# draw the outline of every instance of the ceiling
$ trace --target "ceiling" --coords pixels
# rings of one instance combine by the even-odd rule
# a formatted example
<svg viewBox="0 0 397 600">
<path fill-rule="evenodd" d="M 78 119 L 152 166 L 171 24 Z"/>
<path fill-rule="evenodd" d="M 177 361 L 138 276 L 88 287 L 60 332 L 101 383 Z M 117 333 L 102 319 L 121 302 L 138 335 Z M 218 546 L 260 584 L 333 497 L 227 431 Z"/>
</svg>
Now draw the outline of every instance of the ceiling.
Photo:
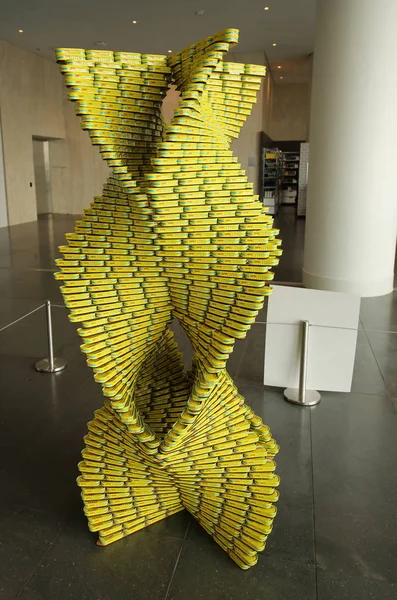
<svg viewBox="0 0 397 600">
<path fill-rule="evenodd" d="M 100 48 L 149 53 L 166 54 L 168 50 L 176 51 L 227 27 L 240 29 L 240 40 L 236 52 L 266 52 L 275 83 L 307 82 L 311 74 L 307 64 L 307 58 L 313 51 L 315 8 L 316 0 L 219 0 L 144 0 L 140 2 L 127 0 L 0 0 L 0 39 L 1 39 L 54 60 L 54 47 L 67 47 L 97 48 L 98 41 L 107 43 Z M 17 29 L 24 29 L 22 34 Z"/>
</svg>

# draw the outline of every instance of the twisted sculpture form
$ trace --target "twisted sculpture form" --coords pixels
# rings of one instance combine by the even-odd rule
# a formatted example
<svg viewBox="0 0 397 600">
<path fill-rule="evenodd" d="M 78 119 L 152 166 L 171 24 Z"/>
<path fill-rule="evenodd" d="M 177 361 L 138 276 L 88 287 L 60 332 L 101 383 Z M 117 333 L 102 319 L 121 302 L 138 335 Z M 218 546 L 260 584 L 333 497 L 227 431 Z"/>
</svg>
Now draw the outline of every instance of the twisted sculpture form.
<svg viewBox="0 0 397 600">
<path fill-rule="evenodd" d="M 99 533 L 99 544 L 106 545 L 186 508 L 242 569 L 254 565 L 272 527 L 278 483 L 273 458 L 278 449 L 268 429 L 245 403 L 225 369 L 236 338 L 244 338 L 271 289 L 265 284 L 274 276 L 268 269 L 277 263 L 281 251 L 271 219 L 254 194 L 230 147 L 253 106 L 265 67 L 222 62 L 223 56 L 238 39 L 238 30 L 225 30 L 169 57 L 105 51 L 58 49 L 57 56 L 83 124 L 113 170 L 101 197 L 97 196 L 61 249 L 56 278 L 65 282 L 61 288 L 73 322 L 81 322 L 82 350 L 104 391 L 105 403 L 89 424 L 78 480 L 90 529 Z M 195 349 L 193 365 L 185 376 L 175 338 L 168 325 L 176 316 Z M 175 83 L 182 96 L 170 126 L 162 122 L 161 105 L 170 83 Z"/>
</svg>

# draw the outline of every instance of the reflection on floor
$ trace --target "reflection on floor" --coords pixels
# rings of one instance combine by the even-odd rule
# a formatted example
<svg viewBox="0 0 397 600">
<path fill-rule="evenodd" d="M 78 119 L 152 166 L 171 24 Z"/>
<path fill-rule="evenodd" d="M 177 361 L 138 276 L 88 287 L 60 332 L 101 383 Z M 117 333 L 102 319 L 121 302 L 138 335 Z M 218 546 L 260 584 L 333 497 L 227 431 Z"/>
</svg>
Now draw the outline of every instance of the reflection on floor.
<svg viewBox="0 0 397 600">
<path fill-rule="evenodd" d="M 292 205 L 281 206 L 278 214 L 275 219 L 275 226 L 280 229 L 280 237 L 283 242 L 283 254 L 279 264 L 275 273 L 275 281 L 295 283 L 301 282 L 302 278 L 304 238 L 305 219 L 296 217 L 296 208 Z"/>
<path fill-rule="evenodd" d="M 84 363 L 74 325 L 69 323 L 64 308 L 53 309 L 56 354 L 68 359 L 68 369 L 55 376 L 35 373 L 31 365 L 47 354 L 44 332 L 44 315 L 41 310 L 0 333 L 0 442 L 2 459 L 0 469 L 1 542 L 0 547 L 0 597 L 4 600 L 18 598 L 25 600 L 179 600 L 194 599 L 235 600 L 389 600 L 397 598 L 397 468 L 397 294 L 363 301 L 352 394 L 325 393 L 319 406 L 306 410 L 284 403 L 281 390 L 262 387 L 264 325 L 255 324 L 244 341 L 238 341 L 228 367 L 249 403 L 268 423 L 281 446 L 277 469 L 282 478 L 278 518 L 266 549 L 255 568 L 243 573 L 186 513 L 181 513 L 104 549 L 95 546 L 95 535 L 88 531 L 74 477 L 87 422 L 102 402 L 101 392 Z M 61 304 L 58 285 L 52 278 L 53 259 L 66 231 L 71 231 L 73 220 L 70 216 L 0 230 L 0 328 L 48 299 Z M 286 251 L 276 278 L 298 282 L 301 265 L 304 221 L 295 222 L 292 214 L 279 218 Z M 189 359 L 189 346 L 182 341 L 184 353 Z"/>
</svg>

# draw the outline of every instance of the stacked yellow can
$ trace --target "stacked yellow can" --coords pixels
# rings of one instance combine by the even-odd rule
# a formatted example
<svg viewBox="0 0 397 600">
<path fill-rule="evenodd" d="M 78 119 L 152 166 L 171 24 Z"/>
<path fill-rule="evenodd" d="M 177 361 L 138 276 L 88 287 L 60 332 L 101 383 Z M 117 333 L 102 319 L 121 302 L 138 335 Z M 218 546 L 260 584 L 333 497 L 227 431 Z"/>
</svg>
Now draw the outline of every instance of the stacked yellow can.
<svg viewBox="0 0 397 600">
<path fill-rule="evenodd" d="M 229 147 L 252 109 L 265 67 L 223 62 L 223 56 L 238 39 L 238 30 L 225 30 L 169 57 L 118 52 L 60 49 L 56 53 L 83 125 L 113 170 L 100 197 L 96 197 L 61 249 L 57 278 L 63 281 L 62 291 L 73 322 L 81 322 L 82 349 L 105 395 L 105 405 L 90 424 L 78 480 L 91 530 L 98 531 L 100 544 L 108 544 L 186 507 L 220 545 L 243 570 L 255 564 L 270 532 L 278 497 L 274 458 L 278 449 L 267 426 L 247 407 L 225 368 L 236 338 L 244 338 L 271 289 L 268 285 L 281 252 L 273 222 L 262 206 Z M 175 339 L 167 324 L 176 316 L 194 347 L 193 367 L 185 374 Z M 161 106 L 170 82 L 174 82 L 182 95 L 170 127 L 162 121 Z"/>
</svg>

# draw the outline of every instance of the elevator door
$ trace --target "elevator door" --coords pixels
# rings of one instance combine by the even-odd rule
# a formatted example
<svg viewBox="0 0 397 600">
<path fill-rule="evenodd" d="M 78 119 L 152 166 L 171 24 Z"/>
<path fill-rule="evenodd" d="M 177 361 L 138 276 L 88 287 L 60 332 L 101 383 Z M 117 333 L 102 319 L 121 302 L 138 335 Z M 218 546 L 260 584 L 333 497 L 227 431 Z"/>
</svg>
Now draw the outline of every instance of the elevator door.
<svg viewBox="0 0 397 600">
<path fill-rule="evenodd" d="M 36 198 L 37 214 L 40 215 L 52 213 L 51 190 L 49 155 L 49 141 L 45 140 L 33 139 L 33 152 L 34 166 L 35 184 Z"/>
</svg>

